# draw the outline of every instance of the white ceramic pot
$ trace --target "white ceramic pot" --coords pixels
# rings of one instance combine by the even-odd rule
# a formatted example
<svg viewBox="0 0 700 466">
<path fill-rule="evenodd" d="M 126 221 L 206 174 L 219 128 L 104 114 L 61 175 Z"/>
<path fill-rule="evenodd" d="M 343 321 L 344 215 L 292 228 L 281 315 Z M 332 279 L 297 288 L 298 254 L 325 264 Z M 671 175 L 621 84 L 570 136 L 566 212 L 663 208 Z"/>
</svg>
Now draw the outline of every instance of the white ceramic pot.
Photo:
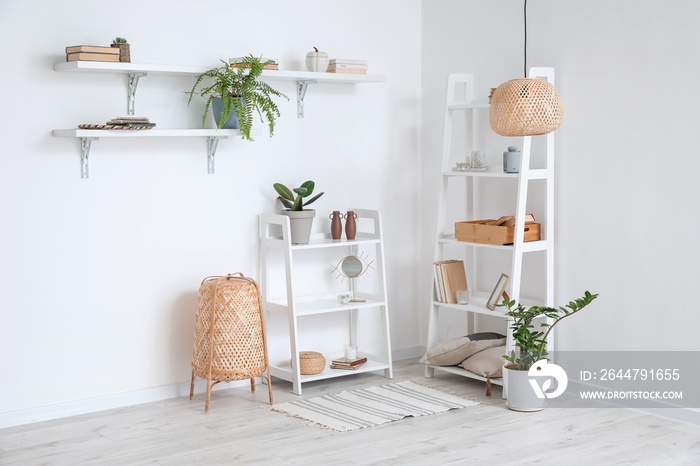
<svg viewBox="0 0 700 466">
<path fill-rule="evenodd" d="M 529 381 L 529 373 L 525 370 L 516 370 L 510 369 L 504 365 L 503 370 L 504 384 L 507 396 L 507 400 L 506 405 L 512 410 L 528 412 L 539 411 L 546 407 L 546 398 L 538 398 Z"/>
<path fill-rule="evenodd" d="M 311 209 L 305 209 L 307 210 L 299 211 L 284 210 L 280 213 L 289 217 L 290 219 L 290 230 L 291 242 L 294 244 L 308 244 L 314 217 L 315 215 L 315 210 Z"/>
<path fill-rule="evenodd" d="M 306 65 L 308 70 L 312 72 L 326 72 L 328 67 L 329 61 L 328 53 L 324 52 L 309 52 L 306 56 Z"/>
</svg>

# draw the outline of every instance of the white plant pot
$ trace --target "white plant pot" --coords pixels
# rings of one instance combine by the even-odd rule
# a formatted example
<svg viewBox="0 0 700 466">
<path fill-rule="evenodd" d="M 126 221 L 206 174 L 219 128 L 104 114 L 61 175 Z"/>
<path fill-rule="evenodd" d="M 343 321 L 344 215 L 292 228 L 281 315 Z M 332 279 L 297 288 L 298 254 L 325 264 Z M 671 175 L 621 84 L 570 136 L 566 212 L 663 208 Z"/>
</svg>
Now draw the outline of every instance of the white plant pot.
<svg viewBox="0 0 700 466">
<path fill-rule="evenodd" d="M 329 64 L 329 60 L 328 53 L 324 52 L 309 52 L 306 56 L 306 65 L 308 70 L 312 72 L 326 72 Z"/>
<path fill-rule="evenodd" d="M 522 370 L 513 370 L 504 365 L 503 369 L 504 385 L 506 390 L 507 398 L 506 404 L 510 409 L 518 411 L 529 412 L 540 411 L 546 407 L 546 398 L 539 398 L 530 384 L 528 371 Z"/>
<path fill-rule="evenodd" d="M 315 210 L 311 209 L 300 211 L 282 210 L 281 214 L 290 217 L 290 230 L 291 242 L 294 244 L 308 244 L 309 242 L 313 221 L 315 214 Z"/>
</svg>

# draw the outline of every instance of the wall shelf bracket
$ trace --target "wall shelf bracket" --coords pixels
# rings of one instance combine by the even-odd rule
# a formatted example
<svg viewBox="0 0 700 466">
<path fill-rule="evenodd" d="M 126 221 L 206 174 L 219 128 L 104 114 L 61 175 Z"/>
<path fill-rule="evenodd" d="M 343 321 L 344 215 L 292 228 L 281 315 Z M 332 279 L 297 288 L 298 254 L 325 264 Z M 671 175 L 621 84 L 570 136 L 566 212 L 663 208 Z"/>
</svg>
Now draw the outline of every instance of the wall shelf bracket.
<svg viewBox="0 0 700 466">
<path fill-rule="evenodd" d="M 99 140 L 99 138 L 93 137 L 81 137 L 81 177 L 85 179 L 89 178 L 89 170 L 88 172 L 89 164 L 89 156 L 91 145 L 92 140 Z"/>
<path fill-rule="evenodd" d="M 137 73 L 129 73 L 128 86 L 128 115 L 134 115 L 135 109 L 135 97 L 138 84 L 139 78 L 147 76 L 147 72 L 139 72 Z"/>
<path fill-rule="evenodd" d="M 225 137 L 215 136 L 208 136 L 208 174 L 215 174 L 215 156 L 218 145 L 219 139 L 225 139 Z"/>
<path fill-rule="evenodd" d="M 297 114 L 298 118 L 304 118 L 304 100 L 308 85 L 308 84 L 312 84 L 317 83 L 317 79 L 310 79 L 306 80 L 297 80 Z"/>
</svg>

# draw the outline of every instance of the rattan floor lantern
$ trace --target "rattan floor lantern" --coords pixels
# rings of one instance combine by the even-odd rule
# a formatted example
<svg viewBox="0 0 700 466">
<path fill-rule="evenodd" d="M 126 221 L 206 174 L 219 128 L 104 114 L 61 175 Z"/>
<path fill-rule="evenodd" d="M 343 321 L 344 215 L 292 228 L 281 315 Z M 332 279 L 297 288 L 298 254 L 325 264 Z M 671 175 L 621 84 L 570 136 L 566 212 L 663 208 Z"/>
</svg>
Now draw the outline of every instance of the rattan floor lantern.
<svg viewBox="0 0 700 466">
<path fill-rule="evenodd" d="M 504 136 L 532 136 L 546 134 L 556 130 L 563 122 L 563 108 L 560 96 L 554 85 L 540 78 L 525 78 L 508 81 L 500 85 L 492 95 L 489 113 L 489 122 L 492 129 L 498 134 Z M 527 77 L 527 13 L 527 0 L 524 1 L 525 36 L 524 59 L 524 73 Z"/>
<path fill-rule="evenodd" d="M 199 377 L 207 380 L 205 412 L 209 411 L 211 388 L 218 383 L 250 379 L 251 391 L 255 392 L 255 377 L 261 377 L 267 380 L 270 405 L 273 401 L 262 306 L 259 285 L 253 280 L 238 273 L 225 276 L 208 277 L 203 280 L 200 286 L 196 313 L 190 399 L 193 398 L 195 378 Z"/>
</svg>

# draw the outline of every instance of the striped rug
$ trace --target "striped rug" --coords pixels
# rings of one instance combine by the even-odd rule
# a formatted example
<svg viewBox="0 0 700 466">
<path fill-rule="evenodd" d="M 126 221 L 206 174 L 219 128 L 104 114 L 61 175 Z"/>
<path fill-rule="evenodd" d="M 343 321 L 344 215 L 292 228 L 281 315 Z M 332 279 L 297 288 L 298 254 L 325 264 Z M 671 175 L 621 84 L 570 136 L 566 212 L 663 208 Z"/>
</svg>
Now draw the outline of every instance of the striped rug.
<svg viewBox="0 0 700 466">
<path fill-rule="evenodd" d="M 349 391 L 275 405 L 270 409 L 318 424 L 328 429 L 343 432 L 371 427 L 402 419 L 411 416 L 415 417 L 438 413 L 461 408 L 478 405 L 479 403 L 455 396 L 408 381 Z"/>
</svg>

